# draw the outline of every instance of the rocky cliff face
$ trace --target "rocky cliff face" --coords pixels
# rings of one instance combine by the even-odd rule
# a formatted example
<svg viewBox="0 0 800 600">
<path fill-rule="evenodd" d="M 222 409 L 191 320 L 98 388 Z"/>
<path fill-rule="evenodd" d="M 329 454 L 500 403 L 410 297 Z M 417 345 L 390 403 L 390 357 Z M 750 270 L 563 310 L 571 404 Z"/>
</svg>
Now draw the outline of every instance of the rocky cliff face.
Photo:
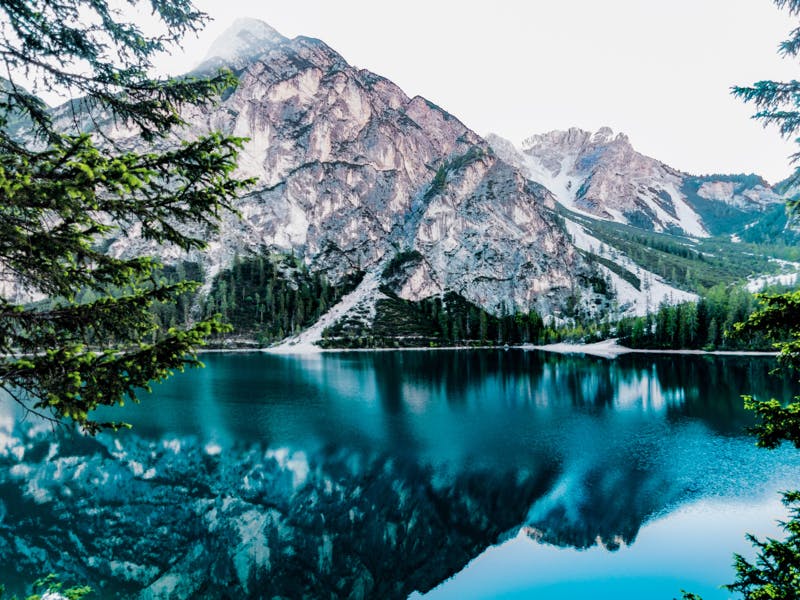
<svg viewBox="0 0 800 600">
<path fill-rule="evenodd" d="M 495 314 L 536 309 L 545 314 L 561 314 L 578 299 L 584 316 L 603 313 L 616 303 L 621 312 L 643 313 L 649 307 L 693 297 L 673 287 L 677 283 L 642 273 L 656 285 L 632 290 L 607 267 L 586 261 L 587 253 L 636 269 L 629 258 L 599 251 L 568 218 L 565 223 L 554 215 L 558 203 L 577 212 L 646 229 L 701 237 L 722 234 L 735 237 L 767 212 L 780 210 L 782 199 L 763 180 L 752 176 L 691 177 L 635 151 L 626 137 L 604 128 L 595 133 L 575 129 L 529 137 L 520 148 L 494 135 L 484 140 L 447 112 L 421 97 L 410 98 L 389 80 L 352 66 L 320 40 L 302 37 L 289 40 L 261 21 L 240 20 L 213 45 L 198 74 L 224 66 L 235 70 L 240 82 L 214 108 L 189 109 L 185 116 L 190 125 L 175 136 L 190 137 L 217 130 L 247 138 L 240 160 L 240 174 L 257 182 L 237 203 L 240 216 L 228 215 L 206 251 L 188 256 L 147 243 L 133 229 L 110 241 L 109 252 L 119 256 L 155 253 L 168 263 L 186 260 L 202 265 L 209 291 L 214 275 L 230 267 L 236 255 L 271 252 L 290 253 L 335 282 L 356 271 L 366 273 L 365 284 L 336 315 L 340 321 L 357 313 L 368 330 L 382 292 L 384 267 L 396 256 L 413 251 L 421 257 L 391 282 L 394 293 L 413 301 L 452 291 Z M 103 132 L 129 148 L 140 143 L 135 131 L 111 124 Z M 751 229 L 751 235 L 770 236 L 774 227 Z"/>
<path fill-rule="evenodd" d="M 304 37 L 288 40 L 261 22 L 240 21 L 211 48 L 211 55 L 199 71 L 227 64 L 238 73 L 239 83 L 214 110 L 195 110 L 186 115 L 192 127 L 184 136 L 216 129 L 247 138 L 240 164 L 241 175 L 254 177 L 258 182 L 238 204 L 243 220 L 227 217 L 219 237 L 211 240 L 209 252 L 189 258 L 202 262 L 209 276 L 231 264 L 234 254 L 265 249 L 295 253 L 314 270 L 324 270 L 334 279 L 357 267 L 375 273 L 399 251 L 415 249 L 424 256 L 417 270 L 410 275 L 400 294 L 416 299 L 450 289 L 491 310 L 536 307 L 545 311 L 564 302 L 590 271 L 550 212 L 555 202 L 550 193 L 498 158 L 487 143 L 450 114 L 421 97 L 408 98 L 392 81 L 352 66 L 321 41 Z M 113 242 L 109 251 L 118 255 L 161 250 L 146 246 L 133 232 Z M 118 130 L 113 134 L 124 143 L 137 143 L 131 132 Z"/>
<path fill-rule="evenodd" d="M 740 175 L 716 175 L 696 177 L 681 172 L 634 150 L 627 136 L 605 127 L 593 133 L 575 128 L 532 136 L 524 140 L 519 148 L 507 140 L 495 135 L 488 136 L 488 141 L 502 159 L 516 166 L 528 177 L 540 182 L 553 192 L 560 203 L 569 209 L 603 219 L 624 223 L 651 230 L 700 236 L 735 233 L 735 229 L 757 220 L 760 214 L 783 203 L 784 199 L 759 177 Z"/>
</svg>

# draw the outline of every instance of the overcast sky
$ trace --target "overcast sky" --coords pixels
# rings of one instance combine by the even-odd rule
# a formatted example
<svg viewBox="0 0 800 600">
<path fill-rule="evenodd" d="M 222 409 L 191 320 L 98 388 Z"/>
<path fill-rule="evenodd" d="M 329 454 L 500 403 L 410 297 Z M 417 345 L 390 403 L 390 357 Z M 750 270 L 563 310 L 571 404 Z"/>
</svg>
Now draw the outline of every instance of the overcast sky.
<svg viewBox="0 0 800 600">
<path fill-rule="evenodd" d="M 749 118 L 753 110 L 730 95 L 729 86 L 765 79 L 797 79 L 800 65 L 777 56 L 777 45 L 797 23 L 767 0 L 506 0 L 483 1 L 417 0 L 389 3 L 372 0 L 196 0 L 196 5 L 214 18 L 199 39 L 186 40 L 186 53 L 163 60 L 162 67 L 174 73 L 184 71 L 198 63 L 211 43 L 237 16 L 259 17 L 287 36 L 306 35 L 322 39 L 352 64 L 386 76 L 411 95 L 420 94 L 448 110 L 481 135 L 492 131 L 517 142 L 531 134 L 574 126 L 595 130 L 605 124 L 628 134 L 636 148 L 675 167 L 696 174 L 715 172 L 756 172 L 775 182 L 789 174 L 788 156 L 795 146 Z"/>
</svg>

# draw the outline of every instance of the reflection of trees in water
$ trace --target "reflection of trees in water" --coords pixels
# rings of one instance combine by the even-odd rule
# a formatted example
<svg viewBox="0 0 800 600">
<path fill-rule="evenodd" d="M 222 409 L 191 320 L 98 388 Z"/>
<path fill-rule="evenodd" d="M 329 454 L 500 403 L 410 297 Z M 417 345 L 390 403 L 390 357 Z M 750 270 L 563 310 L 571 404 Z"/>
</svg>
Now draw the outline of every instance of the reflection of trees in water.
<svg viewBox="0 0 800 600">
<path fill-rule="evenodd" d="M 683 391 L 684 401 L 678 405 L 670 405 L 667 412 L 670 419 L 700 419 L 713 430 L 728 435 L 738 435 L 753 423 L 752 413 L 745 411 L 741 394 L 752 391 L 759 397 L 787 397 L 800 391 L 796 383 L 789 378 L 770 375 L 776 366 L 774 359 L 758 357 L 675 356 L 673 360 L 658 360 L 651 364 L 663 386 Z M 647 357 L 634 357 L 639 362 L 645 362 Z"/>
<path fill-rule="evenodd" d="M 501 356 L 496 352 L 471 351 L 467 352 L 431 351 L 420 350 L 400 352 L 379 352 L 366 354 L 367 359 L 374 367 L 377 379 L 387 384 L 381 387 L 390 395 L 395 393 L 388 384 L 393 382 L 396 391 L 402 390 L 405 383 L 440 393 L 451 403 L 456 405 L 464 402 L 467 391 L 476 383 L 500 372 Z"/>
<path fill-rule="evenodd" d="M 137 427 L 152 432 L 182 431 L 193 434 L 192 427 L 223 422 L 234 438 L 245 431 L 252 440 L 280 439 L 286 419 L 306 410 L 299 422 L 313 421 L 324 435 L 325 423 L 357 413 L 363 400 L 381 407 L 385 415 L 399 415 L 392 427 L 401 427 L 410 406 L 418 414 L 430 406 L 457 411 L 469 408 L 527 408 L 534 412 L 556 410 L 598 415 L 624 408 L 665 414 L 670 420 L 700 419 L 715 430 L 734 435 L 751 422 L 742 409 L 741 393 L 752 392 L 759 397 L 790 397 L 799 391 L 789 380 L 768 376 L 775 361 L 763 358 L 628 354 L 613 360 L 577 355 L 514 350 L 364 352 L 324 355 L 315 360 L 255 355 L 214 355 L 207 358 L 210 369 L 179 378 L 173 385 L 157 387 L 157 393 L 168 393 L 175 419 L 166 424 L 151 422 L 148 408 L 154 400 L 146 399 L 141 408 L 144 417 L 136 421 L 136 406 L 112 417 L 128 419 L 132 414 Z M 213 418 L 208 418 L 209 409 L 221 407 Z M 184 398 L 203 400 L 186 403 Z"/>
<path fill-rule="evenodd" d="M 402 392 L 405 383 L 432 391 L 432 397 L 441 396 L 448 404 L 456 406 L 466 404 L 475 391 L 486 388 L 487 380 L 492 382 L 498 397 L 507 397 L 520 388 L 538 389 L 548 381 L 557 379 L 560 394 L 573 404 L 587 406 L 612 406 L 614 397 L 614 380 L 604 361 L 598 359 L 595 365 L 585 358 L 561 357 L 535 352 L 479 350 L 454 352 L 428 351 L 380 352 L 367 354 L 366 358 L 374 368 L 384 403 L 393 411 L 399 410 L 404 400 Z"/>
<path fill-rule="evenodd" d="M 274 594 L 292 597 L 405 597 L 411 590 L 428 590 L 462 568 L 486 548 L 524 525 L 551 544 L 584 548 L 599 541 L 609 548 L 634 541 L 644 520 L 727 474 L 732 466 L 709 455 L 693 456 L 691 447 L 714 448 L 706 428 L 681 426 L 686 419 L 698 419 L 719 432 L 739 433 L 741 390 L 757 388 L 780 397 L 783 383 L 769 376 L 770 361 L 733 358 L 624 356 L 616 360 L 515 351 L 419 352 L 350 354 L 336 365 L 348 374 L 347 385 L 369 381 L 380 410 L 358 414 L 344 434 L 323 436 L 321 424 L 335 416 L 334 429 L 360 408 L 352 400 L 327 398 L 299 361 L 288 366 L 318 404 L 241 404 L 249 418 L 227 424 L 232 435 L 253 441 L 260 433 L 254 422 L 266 422 L 276 429 L 291 414 L 296 452 L 274 452 L 259 445 L 210 451 L 202 443 L 183 438 L 181 446 L 121 435 L 121 451 L 110 441 L 61 437 L 58 454 L 50 456 L 50 432 L 27 441 L 19 428 L 10 434 L 18 441 L 0 450 L 0 564 L 19 564 L 24 577 L 55 570 L 115 591 L 174 584 L 177 595 Z M 472 447 L 479 458 L 492 454 L 485 462 L 414 451 L 424 436 L 439 436 L 443 445 Z M 663 404 L 649 402 L 649 393 L 666 399 Z M 741 461 L 738 448 L 725 459 Z M 474 421 L 457 418 L 472 411 Z"/>
<path fill-rule="evenodd" d="M 753 390 L 758 397 L 790 397 L 800 391 L 791 380 L 770 376 L 775 360 L 761 357 L 727 357 L 679 355 L 625 355 L 614 360 L 580 355 L 559 355 L 541 352 L 479 350 L 457 352 L 437 351 L 381 352 L 363 354 L 356 360 L 374 373 L 378 399 L 388 415 L 404 415 L 411 404 L 418 413 L 432 406 L 448 407 L 452 410 L 474 407 L 478 409 L 530 408 L 533 418 L 545 417 L 545 411 L 570 411 L 576 414 L 598 415 L 621 410 L 664 415 L 670 423 L 698 418 L 713 430 L 728 435 L 738 435 L 753 422 L 751 415 L 744 411 L 740 393 Z M 404 430 L 398 439 L 413 439 L 414 421 L 399 417 L 391 422 L 392 428 Z"/>
</svg>

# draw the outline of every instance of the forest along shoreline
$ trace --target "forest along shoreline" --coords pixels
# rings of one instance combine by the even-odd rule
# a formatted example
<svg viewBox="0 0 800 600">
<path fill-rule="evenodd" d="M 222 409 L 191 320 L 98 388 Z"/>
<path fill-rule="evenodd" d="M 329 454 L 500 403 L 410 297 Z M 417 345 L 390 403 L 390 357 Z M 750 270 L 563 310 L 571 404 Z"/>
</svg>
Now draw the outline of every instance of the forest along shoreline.
<svg viewBox="0 0 800 600">
<path fill-rule="evenodd" d="M 543 345 L 525 344 L 518 345 L 442 346 L 429 347 L 425 346 L 408 347 L 324 348 L 308 343 L 293 344 L 285 343 L 270 347 L 254 347 L 206 348 L 197 351 L 202 354 L 217 353 L 238 353 L 259 352 L 286 355 L 302 355 L 324 353 L 363 352 L 466 350 L 507 349 L 535 350 L 563 354 L 583 354 L 608 358 L 615 358 L 624 354 L 653 354 L 731 356 L 749 356 L 774 357 L 778 355 L 778 351 L 724 350 L 670 349 L 640 349 L 630 348 L 619 344 L 616 337 L 592 343 L 556 343 Z"/>
<path fill-rule="evenodd" d="M 580 353 L 613 358 L 620 355 L 632 353 L 643 354 L 705 355 L 744 356 L 757 356 L 774 357 L 778 355 L 778 351 L 732 350 L 671 349 L 640 349 L 630 348 L 619 344 L 617 337 L 599 342 L 582 344 L 578 343 L 557 343 L 545 345 L 522 345 L 523 349 L 532 349 L 565 354 Z"/>
</svg>

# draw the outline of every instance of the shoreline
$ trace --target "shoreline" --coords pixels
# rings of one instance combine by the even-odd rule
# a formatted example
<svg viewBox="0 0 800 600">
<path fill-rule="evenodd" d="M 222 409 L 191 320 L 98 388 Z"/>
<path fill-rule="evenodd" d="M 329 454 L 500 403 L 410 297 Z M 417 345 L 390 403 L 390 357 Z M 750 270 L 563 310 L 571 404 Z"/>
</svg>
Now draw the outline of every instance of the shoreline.
<svg viewBox="0 0 800 600">
<path fill-rule="evenodd" d="M 244 353 L 249 352 L 266 353 L 276 355 L 310 355 L 326 353 L 369 352 L 415 351 L 464 350 L 480 350 L 529 349 L 531 348 L 520 345 L 509 346 L 503 345 L 471 346 L 442 346 L 430 347 L 426 346 L 392 347 L 339 348 L 322 348 L 315 346 L 311 347 L 299 344 L 295 346 L 288 346 L 280 345 L 271 347 L 251 348 L 216 348 L 198 349 L 197 354 L 214 353 Z"/>
<path fill-rule="evenodd" d="M 721 350 L 710 351 L 689 349 L 636 349 L 619 345 L 616 338 L 588 344 L 572 343 L 558 343 L 543 345 L 524 344 L 520 345 L 457 346 L 417 347 L 337 348 L 323 348 L 307 343 L 292 345 L 284 343 L 270 347 L 200 348 L 197 354 L 224 353 L 243 353 L 254 352 L 278 355 L 312 355 L 326 353 L 367 352 L 463 350 L 483 350 L 514 349 L 526 351 L 540 351 L 561 354 L 581 354 L 613 359 L 626 354 L 696 355 L 727 356 L 776 357 L 779 353 L 775 351 Z"/>
<path fill-rule="evenodd" d="M 636 349 L 623 346 L 617 343 L 617 338 L 589 344 L 560 343 L 545 345 L 524 345 L 520 348 L 538 350 L 563 354 L 585 354 L 610 358 L 615 358 L 622 355 L 634 353 L 639 354 L 695 355 L 724 356 L 749 356 L 776 357 L 779 353 L 775 351 L 722 350 L 715 350 L 711 351 L 688 349 Z"/>
</svg>

